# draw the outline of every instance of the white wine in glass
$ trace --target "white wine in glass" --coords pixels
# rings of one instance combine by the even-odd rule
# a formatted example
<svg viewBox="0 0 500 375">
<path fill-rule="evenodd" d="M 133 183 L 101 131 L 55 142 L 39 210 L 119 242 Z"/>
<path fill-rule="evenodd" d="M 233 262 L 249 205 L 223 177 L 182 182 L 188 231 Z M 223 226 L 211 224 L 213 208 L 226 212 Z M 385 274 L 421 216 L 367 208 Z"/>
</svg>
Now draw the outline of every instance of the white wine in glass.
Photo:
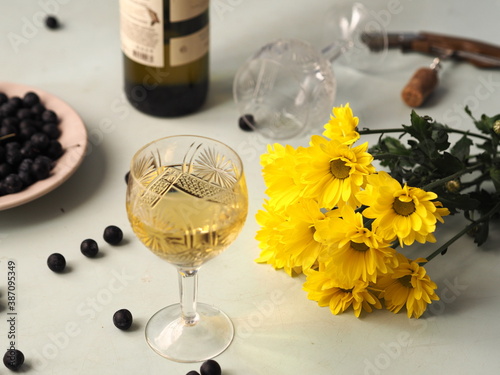
<svg viewBox="0 0 500 375">
<path fill-rule="evenodd" d="M 138 151 L 132 159 L 128 183 L 126 203 L 128 217 L 135 234 L 148 249 L 177 268 L 179 276 L 180 303 L 168 306 L 157 312 L 149 321 L 146 327 L 146 338 L 149 345 L 160 355 L 179 362 L 197 362 L 212 358 L 226 349 L 234 337 L 234 326 L 225 313 L 213 306 L 197 302 L 197 277 L 199 269 L 204 263 L 218 255 L 233 242 L 244 225 L 248 209 L 248 197 L 241 159 L 231 148 L 215 140 L 203 137 L 186 135 L 163 138 L 149 143 Z"/>
</svg>

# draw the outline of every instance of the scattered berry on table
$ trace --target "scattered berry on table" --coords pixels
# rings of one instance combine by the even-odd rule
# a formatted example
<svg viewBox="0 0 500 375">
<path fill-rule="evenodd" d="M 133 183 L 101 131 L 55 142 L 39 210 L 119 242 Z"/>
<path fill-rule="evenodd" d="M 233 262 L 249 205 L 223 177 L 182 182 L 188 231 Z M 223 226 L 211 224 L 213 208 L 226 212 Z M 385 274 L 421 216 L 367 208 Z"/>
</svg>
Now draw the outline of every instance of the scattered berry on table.
<svg viewBox="0 0 500 375">
<path fill-rule="evenodd" d="M 197 371 L 191 370 L 193 371 L 189 371 L 186 375 L 200 375 Z"/>
<path fill-rule="evenodd" d="M 54 253 L 49 256 L 47 260 L 47 264 L 50 269 L 55 272 L 61 272 L 65 269 L 66 265 L 66 261 L 64 256 L 62 254 L 58 253 Z"/>
<path fill-rule="evenodd" d="M 112 245 L 116 245 L 120 243 L 121 242 L 123 238 L 123 234 L 122 230 L 118 227 L 114 225 L 110 225 L 105 228 L 103 235 L 103 239 L 108 243 Z"/>
<path fill-rule="evenodd" d="M 87 239 L 83 240 L 80 246 L 80 249 L 83 255 L 87 257 L 91 257 L 91 258 L 96 256 L 99 250 L 99 249 L 98 245 L 96 241 L 92 239 Z"/>
<path fill-rule="evenodd" d="M 253 131 L 255 124 L 255 120 L 252 114 L 246 114 L 242 116 L 241 116 L 238 121 L 239 127 L 244 131 Z"/>
<path fill-rule="evenodd" d="M 20 350 L 16 349 L 9 349 L 4 355 L 3 360 L 4 364 L 7 368 L 11 370 L 16 371 L 21 367 L 24 362 L 25 359 L 24 355 Z"/>
<path fill-rule="evenodd" d="M 133 320 L 133 318 L 131 312 L 127 309 L 121 309 L 117 311 L 116 311 L 113 316 L 113 322 L 116 327 L 122 330 L 127 330 L 131 327 Z"/>
<path fill-rule="evenodd" d="M 45 20 L 45 22 L 46 26 L 50 29 L 56 29 L 60 27 L 58 19 L 54 16 L 52 15 L 48 15 Z"/>
<path fill-rule="evenodd" d="M 201 375 L 221 375 L 221 368 L 218 362 L 212 359 L 211 359 L 202 363 L 200 370 Z"/>
</svg>

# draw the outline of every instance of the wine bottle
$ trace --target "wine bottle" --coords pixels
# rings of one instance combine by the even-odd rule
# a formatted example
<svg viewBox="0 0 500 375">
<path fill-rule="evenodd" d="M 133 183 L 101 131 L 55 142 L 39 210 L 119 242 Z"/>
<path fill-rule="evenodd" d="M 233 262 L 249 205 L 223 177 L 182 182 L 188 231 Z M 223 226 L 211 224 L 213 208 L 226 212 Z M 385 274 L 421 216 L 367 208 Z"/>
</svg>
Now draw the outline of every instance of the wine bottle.
<svg viewBox="0 0 500 375">
<path fill-rule="evenodd" d="M 209 0 L 120 0 L 120 31 L 124 65 L 124 87 L 126 96 L 130 103 L 141 112 L 158 117 L 175 117 L 189 114 L 199 109 L 204 103 L 207 96 L 209 81 Z"/>
</svg>

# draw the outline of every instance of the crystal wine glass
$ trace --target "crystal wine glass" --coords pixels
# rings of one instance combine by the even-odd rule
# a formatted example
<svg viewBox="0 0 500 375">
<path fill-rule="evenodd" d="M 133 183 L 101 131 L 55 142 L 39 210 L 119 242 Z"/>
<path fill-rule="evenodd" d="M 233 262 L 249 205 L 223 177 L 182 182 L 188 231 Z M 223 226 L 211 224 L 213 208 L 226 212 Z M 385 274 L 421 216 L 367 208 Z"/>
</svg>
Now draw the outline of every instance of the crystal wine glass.
<svg viewBox="0 0 500 375">
<path fill-rule="evenodd" d="M 202 265 L 222 252 L 234 241 L 244 224 L 248 209 L 248 197 L 242 162 L 236 152 L 222 143 L 205 137 L 184 135 L 168 137 L 151 142 L 140 149 L 132 159 L 127 191 L 126 204 L 128 217 L 135 234 L 148 249 L 177 268 L 179 277 L 180 302 L 163 308 L 150 318 L 145 331 L 147 341 L 153 350 L 164 357 L 180 362 L 199 362 L 216 356 L 228 347 L 234 337 L 234 328 L 228 316 L 216 307 L 197 302 L 197 274 Z"/>
<path fill-rule="evenodd" d="M 233 97 L 240 114 L 249 127 L 257 131 L 266 137 L 274 139 L 286 139 L 301 135 L 313 125 L 321 126 L 327 121 L 335 100 L 337 84 L 332 67 L 333 61 L 339 58 L 346 64 L 359 70 L 369 70 L 384 59 L 387 48 L 387 35 L 384 28 L 362 4 L 356 2 L 349 12 L 339 11 L 336 6 L 333 12 L 329 12 L 325 28 L 329 43 L 320 51 L 307 42 L 296 39 L 279 39 L 266 44 L 246 60 L 236 72 L 233 83 Z M 365 39 L 368 36 L 377 37 L 379 44 L 376 50 L 370 49 Z M 372 52 L 378 52 L 376 61 L 368 57 Z"/>
</svg>

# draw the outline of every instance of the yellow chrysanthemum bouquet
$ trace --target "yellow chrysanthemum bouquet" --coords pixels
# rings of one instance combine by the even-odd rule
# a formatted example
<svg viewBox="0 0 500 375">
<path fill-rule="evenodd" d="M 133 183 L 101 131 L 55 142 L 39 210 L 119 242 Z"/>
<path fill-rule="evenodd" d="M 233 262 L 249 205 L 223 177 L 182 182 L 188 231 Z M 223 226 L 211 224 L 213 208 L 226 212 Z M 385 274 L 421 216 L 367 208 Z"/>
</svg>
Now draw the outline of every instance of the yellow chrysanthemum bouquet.
<svg viewBox="0 0 500 375">
<path fill-rule="evenodd" d="M 479 245 L 486 240 L 489 222 L 500 209 L 500 198 L 497 192 L 490 194 L 480 188 L 488 180 L 500 188 L 500 162 L 497 158 L 500 128 L 500 120 L 483 116 L 480 121 L 473 121 L 482 134 L 458 131 L 412 112 L 410 126 L 376 131 L 358 129 L 358 120 L 348 104 L 334 109 L 322 135 L 312 136 L 308 147 L 293 147 L 279 144 L 269 145 L 267 153 L 260 157 L 268 198 L 255 217 L 261 227 L 256 235 L 261 251 L 257 262 L 270 264 L 276 269 L 284 269 L 290 276 L 302 273 L 306 276 L 304 288 L 311 300 L 317 301 L 320 306 L 328 306 L 333 314 L 340 314 L 351 307 L 358 318 L 362 310 L 369 312 L 384 307 L 396 314 L 405 306 L 408 317 L 420 317 L 431 302 L 438 299 L 437 286 L 426 273 L 425 263 L 446 250 L 448 246 L 465 233 L 473 233 Z M 444 216 L 461 211 L 470 223 L 452 239 L 425 258 L 409 259 L 403 253 L 404 247 L 415 243 L 437 242 L 434 236 L 438 222 L 442 223 Z M 357 144 L 363 134 L 384 133 L 375 147 L 368 148 L 368 143 Z M 410 137 L 406 147 L 401 141 L 385 133 L 399 132 Z M 472 137 L 479 139 L 482 152 L 471 156 Z M 474 171 L 479 173 L 477 179 L 464 183 L 461 176 Z M 452 147 L 448 139 L 449 133 L 462 133 L 462 137 Z M 376 158 L 389 172 L 377 170 L 372 164 Z"/>
</svg>

